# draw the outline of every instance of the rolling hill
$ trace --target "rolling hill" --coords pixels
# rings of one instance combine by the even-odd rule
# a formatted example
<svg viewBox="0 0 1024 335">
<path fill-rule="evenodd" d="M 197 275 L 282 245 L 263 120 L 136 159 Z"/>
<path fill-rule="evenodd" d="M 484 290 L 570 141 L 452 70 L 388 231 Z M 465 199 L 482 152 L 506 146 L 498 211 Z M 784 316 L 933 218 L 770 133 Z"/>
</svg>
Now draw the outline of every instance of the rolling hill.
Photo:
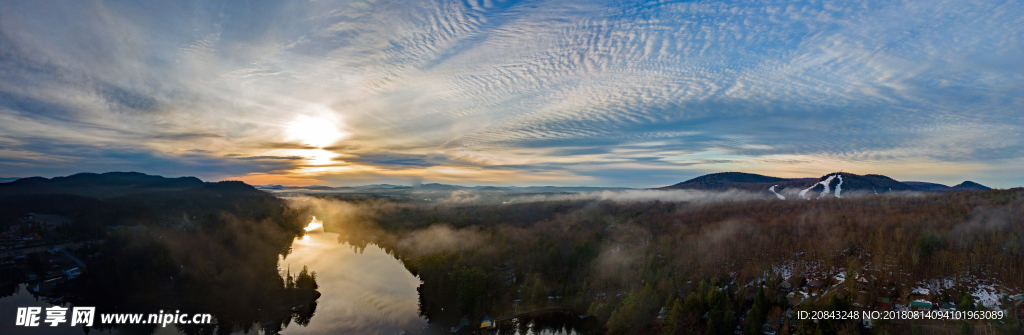
<svg viewBox="0 0 1024 335">
<path fill-rule="evenodd" d="M 898 191 L 940 192 L 979 190 L 987 190 L 991 188 L 973 182 L 967 181 L 952 187 L 940 184 L 924 182 L 901 182 L 886 176 L 874 174 L 860 175 L 846 172 L 832 173 L 816 178 L 781 178 L 748 173 L 734 172 L 722 172 L 700 176 L 674 185 L 658 188 L 663 189 L 728 190 L 733 189 L 763 192 L 770 192 L 769 187 L 776 186 L 776 192 L 787 194 L 798 194 L 802 191 L 807 194 L 821 194 L 828 187 L 829 193 L 833 194 L 837 185 L 844 192 L 860 191 L 861 192 L 882 193 Z"/>
<path fill-rule="evenodd" d="M 118 197 L 136 194 L 173 191 L 196 190 L 205 190 L 220 193 L 243 194 L 262 194 L 264 193 L 244 183 L 238 181 L 206 182 L 194 177 L 165 178 L 165 177 L 134 172 L 109 172 L 100 174 L 92 173 L 81 173 L 63 177 L 46 178 L 40 177 L 23 178 L 7 183 L 0 183 L 0 196 L 15 195 L 32 195 L 61 194 L 83 196 L 101 199 Z"/>
</svg>

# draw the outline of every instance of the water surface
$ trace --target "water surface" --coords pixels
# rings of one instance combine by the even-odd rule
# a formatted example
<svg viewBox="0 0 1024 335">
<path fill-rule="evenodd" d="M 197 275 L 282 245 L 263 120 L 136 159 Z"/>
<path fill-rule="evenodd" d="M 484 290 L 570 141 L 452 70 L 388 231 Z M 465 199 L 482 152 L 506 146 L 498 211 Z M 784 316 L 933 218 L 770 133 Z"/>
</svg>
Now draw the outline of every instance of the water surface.
<svg viewBox="0 0 1024 335">
<path fill-rule="evenodd" d="M 418 315 L 418 288 L 420 280 L 407 271 L 401 262 L 373 244 L 369 245 L 360 253 L 355 252 L 351 245 L 337 242 L 337 234 L 326 233 L 321 229 L 315 229 L 294 241 L 291 253 L 280 261 L 281 270 L 296 274 L 304 264 L 317 273 L 317 279 L 322 295 L 318 300 L 315 313 L 307 327 L 292 325 L 282 331 L 283 334 L 398 334 L 404 331 L 409 334 L 420 333 L 428 323 Z"/>
</svg>

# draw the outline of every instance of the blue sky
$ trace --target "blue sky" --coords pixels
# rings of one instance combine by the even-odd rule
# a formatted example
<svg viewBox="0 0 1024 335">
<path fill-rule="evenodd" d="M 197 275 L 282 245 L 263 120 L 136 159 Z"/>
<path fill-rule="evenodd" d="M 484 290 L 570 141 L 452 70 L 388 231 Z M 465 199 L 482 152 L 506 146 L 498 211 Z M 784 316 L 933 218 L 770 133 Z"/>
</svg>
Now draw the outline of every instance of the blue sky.
<svg viewBox="0 0 1024 335">
<path fill-rule="evenodd" d="M 347 185 L 374 183 L 442 182 L 469 185 L 590 185 L 642 187 L 668 185 L 708 172 L 741 171 L 786 177 L 817 176 L 839 170 L 953 184 L 969 179 L 994 187 L 1024 186 L 1024 14 L 1023 1 L 578 1 L 312 1 L 308 2 L 0 1 L 0 177 L 68 175 L 76 172 L 135 171 L 172 176 L 191 175 L 210 180 L 239 179 L 252 183 Z"/>
</svg>

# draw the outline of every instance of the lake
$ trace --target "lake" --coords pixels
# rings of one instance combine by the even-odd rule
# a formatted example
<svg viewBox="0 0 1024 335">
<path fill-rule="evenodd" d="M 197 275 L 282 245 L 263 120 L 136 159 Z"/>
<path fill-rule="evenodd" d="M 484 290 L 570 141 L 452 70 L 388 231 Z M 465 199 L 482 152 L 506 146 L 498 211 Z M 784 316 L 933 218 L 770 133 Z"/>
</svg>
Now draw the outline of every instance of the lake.
<svg viewBox="0 0 1024 335">
<path fill-rule="evenodd" d="M 316 274 L 322 295 L 318 302 L 314 316 L 307 327 L 293 325 L 283 330 L 282 334 L 398 334 L 404 331 L 409 334 L 419 333 L 429 324 L 418 315 L 418 288 L 420 280 L 407 271 L 401 262 L 374 245 L 369 245 L 359 254 L 348 243 L 338 243 L 336 234 L 326 233 L 321 229 L 313 230 L 293 242 L 291 254 L 279 261 L 282 271 L 290 270 L 294 276 L 305 265 Z"/>
<path fill-rule="evenodd" d="M 283 274 L 289 271 L 293 276 L 299 273 L 304 265 L 316 273 L 321 296 L 316 303 L 315 312 L 306 327 L 293 323 L 282 330 L 283 334 L 447 334 L 449 329 L 430 325 L 419 313 L 419 297 L 417 289 L 422 282 L 406 269 L 401 262 L 372 243 L 358 253 L 350 244 L 339 242 L 336 234 L 324 232 L 320 221 L 313 221 L 307 235 L 294 239 L 291 254 L 279 259 L 279 267 Z M 17 307 L 52 306 L 43 298 L 32 295 L 23 283 L 0 300 L 0 334 L 86 334 L 81 327 L 72 327 L 65 323 L 56 327 L 47 325 L 31 328 L 13 325 Z M 564 330 L 566 322 L 579 323 L 577 315 L 564 315 L 560 314 L 512 320 L 502 324 L 499 334 L 575 334 Z M 137 333 L 150 334 L 154 330 L 151 326 L 138 329 L 119 328 L 120 333 Z M 177 334 L 176 327 L 155 328 L 155 334 Z M 91 329 L 87 334 L 102 334 L 109 333 Z"/>
</svg>

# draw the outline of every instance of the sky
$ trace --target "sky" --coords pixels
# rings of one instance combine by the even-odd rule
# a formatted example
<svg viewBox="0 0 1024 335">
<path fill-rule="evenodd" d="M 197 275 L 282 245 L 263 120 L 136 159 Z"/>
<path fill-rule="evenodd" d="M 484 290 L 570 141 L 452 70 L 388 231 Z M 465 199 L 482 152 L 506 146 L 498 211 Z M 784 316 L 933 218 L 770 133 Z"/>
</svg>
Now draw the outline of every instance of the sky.
<svg viewBox="0 0 1024 335">
<path fill-rule="evenodd" d="M 251 184 L 330 185 L 437 182 L 465 185 L 573 185 L 647 187 L 669 185 L 709 172 L 738 171 L 785 177 L 816 177 L 839 171 L 954 184 L 969 179 L 998 189 L 1024 185 L 1024 32 L 1024 1 L 480 1 L 28 1 L 0 0 L 0 177 L 57 176 L 83 172 L 133 171 L 170 176 L 196 176 L 206 180 L 242 180 Z"/>
</svg>

